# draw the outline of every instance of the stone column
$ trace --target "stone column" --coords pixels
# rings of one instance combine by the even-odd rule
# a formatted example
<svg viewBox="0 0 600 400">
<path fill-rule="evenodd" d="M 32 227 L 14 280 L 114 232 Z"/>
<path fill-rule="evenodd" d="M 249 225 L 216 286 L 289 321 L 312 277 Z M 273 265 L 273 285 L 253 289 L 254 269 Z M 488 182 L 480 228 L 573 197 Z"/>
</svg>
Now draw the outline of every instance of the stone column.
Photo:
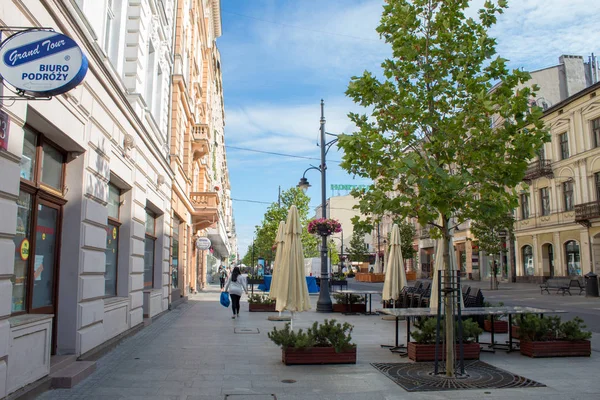
<svg viewBox="0 0 600 400">
<path fill-rule="evenodd" d="M 553 232 L 554 262 L 555 270 L 554 272 L 556 276 L 566 276 L 566 265 L 564 260 L 563 251 L 563 247 L 560 240 L 560 232 Z"/>
</svg>

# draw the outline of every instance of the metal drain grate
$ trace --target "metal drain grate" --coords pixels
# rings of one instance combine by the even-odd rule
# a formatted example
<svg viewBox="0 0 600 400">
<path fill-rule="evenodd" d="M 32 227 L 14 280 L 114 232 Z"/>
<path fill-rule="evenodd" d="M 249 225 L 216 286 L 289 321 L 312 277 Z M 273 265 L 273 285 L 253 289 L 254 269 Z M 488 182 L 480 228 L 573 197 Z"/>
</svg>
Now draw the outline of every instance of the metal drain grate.
<svg viewBox="0 0 600 400">
<path fill-rule="evenodd" d="M 457 378 L 448 378 L 443 375 L 433 375 L 434 363 L 421 362 L 417 363 L 376 363 L 370 364 L 397 384 L 409 392 L 478 389 L 524 388 L 529 387 L 545 387 L 545 385 L 498 368 L 478 360 L 476 361 L 465 362 L 465 372 L 468 376 Z"/>
<path fill-rule="evenodd" d="M 259 329 L 257 328 L 234 328 L 234 333 L 237 334 L 257 334 L 259 333 Z"/>
</svg>

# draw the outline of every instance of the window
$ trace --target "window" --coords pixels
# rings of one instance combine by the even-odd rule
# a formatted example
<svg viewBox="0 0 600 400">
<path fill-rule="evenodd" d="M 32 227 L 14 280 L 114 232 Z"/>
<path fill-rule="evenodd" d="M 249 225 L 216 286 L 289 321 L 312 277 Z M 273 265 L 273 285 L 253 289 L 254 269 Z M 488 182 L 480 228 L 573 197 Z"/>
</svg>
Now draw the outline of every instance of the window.
<svg viewBox="0 0 600 400">
<path fill-rule="evenodd" d="M 550 214 L 550 201 L 549 188 L 547 187 L 545 188 L 540 189 L 541 207 L 541 214 L 542 216 L 546 216 Z"/>
<path fill-rule="evenodd" d="M 533 254 L 532 247 L 528 245 L 522 248 L 522 255 L 524 271 L 524 275 L 527 276 L 533 276 L 535 271 L 534 272 Z"/>
<path fill-rule="evenodd" d="M 529 198 L 529 194 L 521 194 L 521 215 L 522 219 L 528 219 L 530 215 Z"/>
<path fill-rule="evenodd" d="M 596 192 L 596 200 L 599 201 L 600 201 L 600 173 L 596 173 L 595 172 L 594 177 Z"/>
<path fill-rule="evenodd" d="M 59 258 L 58 239 L 61 235 L 60 230 L 60 222 L 62 214 L 62 206 L 66 202 L 60 198 L 64 184 L 64 170 L 65 154 L 53 145 L 43 136 L 26 127 L 24 131 L 24 138 L 20 170 L 21 185 L 17 203 L 16 233 L 13 239 L 15 247 L 14 260 L 14 274 L 11 278 L 12 290 L 11 313 L 54 313 L 56 287 Z"/>
<path fill-rule="evenodd" d="M 545 150 L 543 146 L 538 150 L 538 157 L 540 161 L 545 160 L 546 156 L 545 155 Z"/>
<path fill-rule="evenodd" d="M 574 207 L 573 200 L 573 182 L 571 181 L 567 181 L 563 183 L 563 190 L 564 206 L 564 210 L 567 211 L 572 211 Z"/>
<path fill-rule="evenodd" d="M 145 229 L 146 233 L 145 238 L 144 263 L 144 271 L 143 275 L 144 281 L 144 289 L 149 289 L 153 288 L 154 258 L 155 260 L 155 243 L 156 239 L 155 232 L 155 214 L 148 210 L 146 210 L 146 220 Z"/>
<path fill-rule="evenodd" d="M 120 67 L 116 65 L 118 61 L 119 46 L 120 36 L 122 8 L 122 0 L 107 0 L 104 39 L 104 48 L 109 58 L 115 67 Z"/>
<path fill-rule="evenodd" d="M 594 146 L 599 148 L 600 144 L 600 118 L 597 118 L 591 121 L 591 128 L 594 141 Z"/>
<path fill-rule="evenodd" d="M 153 109 L 153 103 L 155 72 L 155 50 L 151 42 L 149 42 L 148 47 L 148 51 L 146 69 L 145 74 L 146 78 L 145 99 L 147 107 L 151 112 Z"/>
<path fill-rule="evenodd" d="M 118 251 L 119 231 L 121 224 L 119 220 L 120 214 L 120 190 L 114 185 L 109 183 L 108 209 L 107 238 L 105 254 L 106 254 L 105 269 L 105 296 L 117 296 Z"/>
<path fill-rule="evenodd" d="M 581 275 L 580 258 L 579 246 L 577 242 L 572 240 L 565 243 L 565 252 L 567 267 L 567 272 L 569 276 Z"/>
<path fill-rule="evenodd" d="M 563 160 L 569 158 L 568 136 L 566 132 L 559 135 L 559 139 L 561 155 L 561 159 Z"/>
<path fill-rule="evenodd" d="M 179 231 L 181 224 L 181 220 L 175 215 L 173 222 L 172 250 L 172 262 L 171 281 L 172 289 L 178 289 L 179 257 Z"/>
</svg>

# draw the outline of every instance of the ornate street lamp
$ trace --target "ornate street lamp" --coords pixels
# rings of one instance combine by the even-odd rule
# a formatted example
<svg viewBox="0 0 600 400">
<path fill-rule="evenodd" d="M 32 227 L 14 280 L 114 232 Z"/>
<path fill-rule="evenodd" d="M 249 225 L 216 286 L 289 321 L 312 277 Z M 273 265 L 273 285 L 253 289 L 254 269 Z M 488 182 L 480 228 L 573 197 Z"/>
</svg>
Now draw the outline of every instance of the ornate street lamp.
<svg viewBox="0 0 600 400">
<path fill-rule="evenodd" d="M 321 100 L 320 138 L 321 160 L 320 167 L 312 166 L 305 170 L 304 173 L 297 186 L 304 192 L 311 186 L 305 176 L 306 172 L 313 169 L 320 171 L 321 175 L 321 198 L 322 218 L 327 218 L 326 183 L 326 155 L 333 144 L 337 142 L 337 135 L 325 132 L 324 101 Z M 320 292 L 317 304 L 317 312 L 332 312 L 333 308 L 329 288 L 329 281 L 328 264 L 327 259 L 328 255 L 327 236 L 322 236 L 321 255 L 321 267 Z M 335 136 L 336 138 L 329 142 L 325 141 L 325 135 Z"/>
</svg>

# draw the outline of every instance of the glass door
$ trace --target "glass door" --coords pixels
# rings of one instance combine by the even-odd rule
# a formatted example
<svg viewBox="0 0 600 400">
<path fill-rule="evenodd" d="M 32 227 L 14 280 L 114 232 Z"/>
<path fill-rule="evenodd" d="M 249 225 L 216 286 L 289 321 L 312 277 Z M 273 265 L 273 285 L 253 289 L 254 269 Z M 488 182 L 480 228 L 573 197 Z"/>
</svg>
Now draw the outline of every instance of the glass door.
<svg viewBox="0 0 600 400">
<path fill-rule="evenodd" d="M 60 207 L 56 205 L 43 200 L 39 200 L 36 212 L 35 235 L 35 239 L 33 259 L 33 275 L 30 281 L 32 286 L 31 294 L 32 292 L 31 308 L 33 313 L 54 313 L 55 309 L 55 292 L 58 261 L 58 239 Z"/>
</svg>

